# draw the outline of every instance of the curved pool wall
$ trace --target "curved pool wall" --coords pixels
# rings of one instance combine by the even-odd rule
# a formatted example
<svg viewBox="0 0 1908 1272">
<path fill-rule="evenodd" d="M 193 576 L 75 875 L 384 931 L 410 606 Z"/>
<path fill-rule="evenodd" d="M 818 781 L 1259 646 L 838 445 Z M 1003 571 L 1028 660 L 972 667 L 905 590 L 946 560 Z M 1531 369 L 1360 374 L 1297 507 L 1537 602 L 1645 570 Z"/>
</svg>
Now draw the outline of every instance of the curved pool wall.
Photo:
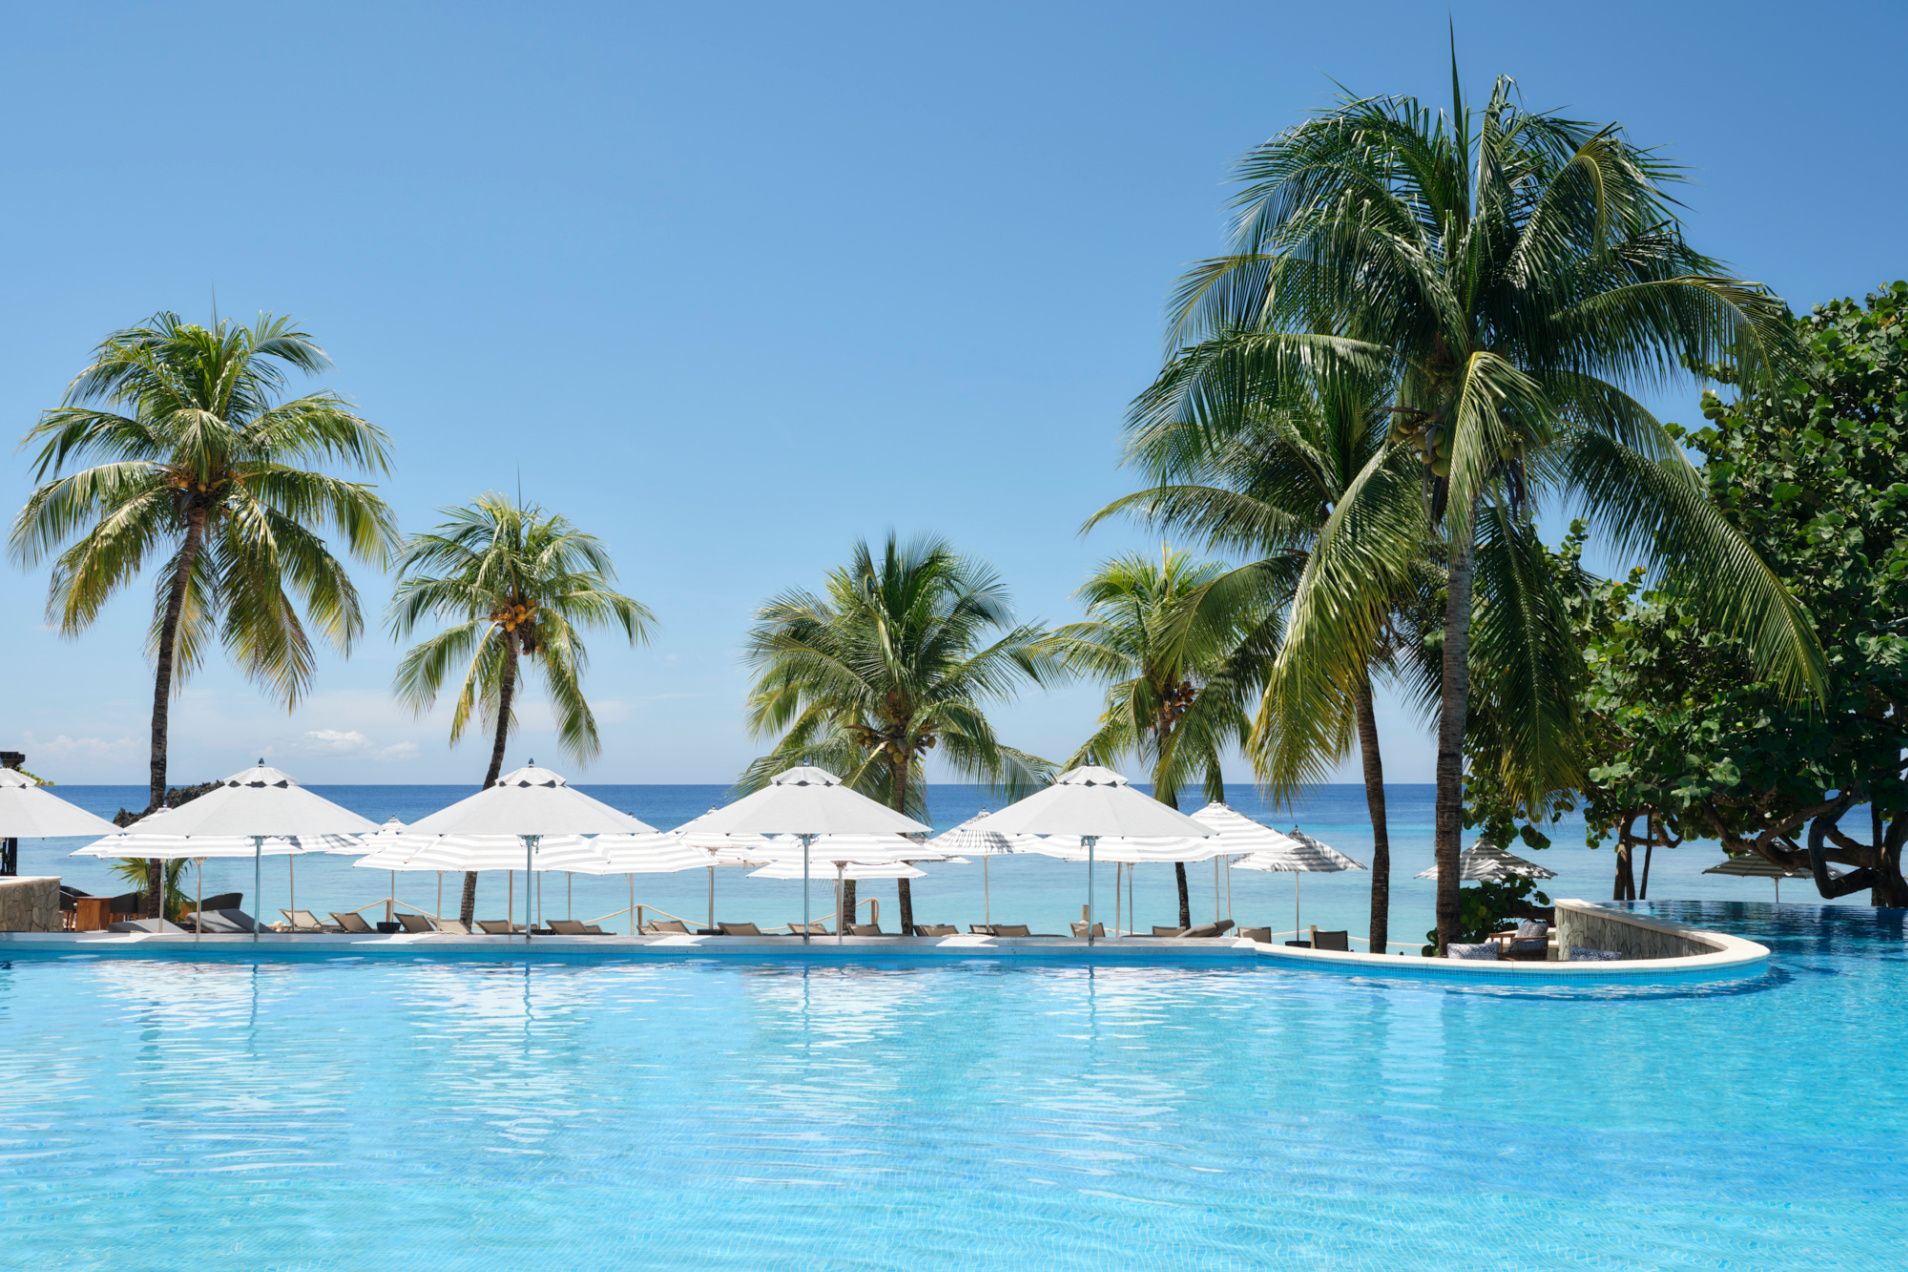
<svg viewBox="0 0 1908 1272">
<path fill-rule="evenodd" d="M 968 960 L 1084 965 L 1269 964 L 1296 970 L 1385 977 L 1507 982 L 1580 982 L 1673 981 L 1757 974 L 1770 955 L 1767 948 L 1753 941 L 1572 900 L 1558 901 L 1560 943 L 1576 931 L 1589 931 L 1599 942 L 1651 953 L 1649 957 L 1603 962 L 1469 961 L 1303 949 L 1231 938 L 1203 940 L 1111 939 L 1094 942 L 1052 937 L 836 938 L 654 936 L 545 937 L 521 938 L 435 934 L 358 935 L 266 933 L 259 937 L 97 933 L 0 933 L 0 953 L 194 959 L 441 958 L 473 960 L 666 961 L 721 959 L 749 962 L 862 963 Z"/>
</svg>

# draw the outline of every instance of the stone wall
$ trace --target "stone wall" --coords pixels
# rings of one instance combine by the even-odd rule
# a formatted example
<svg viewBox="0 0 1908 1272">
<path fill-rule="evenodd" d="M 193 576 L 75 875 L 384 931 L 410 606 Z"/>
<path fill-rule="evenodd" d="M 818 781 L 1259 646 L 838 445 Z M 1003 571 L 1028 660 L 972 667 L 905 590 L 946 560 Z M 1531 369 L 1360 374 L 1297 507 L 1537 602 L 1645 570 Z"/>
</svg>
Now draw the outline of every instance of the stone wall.
<svg viewBox="0 0 1908 1272">
<path fill-rule="evenodd" d="M 1580 903 L 1559 902 L 1557 909 L 1557 941 L 1560 958 L 1567 959 L 1569 950 L 1576 947 L 1615 950 L 1627 959 L 1655 959 L 1685 957 L 1715 952 L 1718 946 L 1702 939 L 1690 930 L 1655 920 Z"/>
<path fill-rule="evenodd" d="M 62 917 L 59 904 L 59 879 L 55 877 L 0 877 L 0 932 L 56 932 L 62 929 Z"/>
</svg>

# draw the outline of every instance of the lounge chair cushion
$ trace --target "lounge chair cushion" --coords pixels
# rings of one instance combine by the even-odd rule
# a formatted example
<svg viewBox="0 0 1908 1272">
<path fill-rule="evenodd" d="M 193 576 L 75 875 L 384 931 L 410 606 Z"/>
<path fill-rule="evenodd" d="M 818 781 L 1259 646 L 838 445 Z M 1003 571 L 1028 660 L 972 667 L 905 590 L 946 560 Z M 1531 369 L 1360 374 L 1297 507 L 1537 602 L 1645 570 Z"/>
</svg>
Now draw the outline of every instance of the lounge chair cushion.
<svg viewBox="0 0 1908 1272">
<path fill-rule="evenodd" d="M 249 933 L 261 930 L 251 916 L 238 909 L 196 910 L 189 917 L 202 933 Z"/>
<path fill-rule="evenodd" d="M 588 935 L 601 935 L 605 934 L 601 928 L 574 919 L 552 919 L 548 921 L 548 926 L 552 934 L 569 936 Z"/>
<path fill-rule="evenodd" d="M 958 930 L 953 924 L 916 924 L 914 934 L 918 937 L 944 937 L 958 935 Z"/>
<path fill-rule="evenodd" d="M 655 920 L 644 924 L 643 931 L 647 934 L 688 934 L 688 929 L 685 923 L 678 920 Z"/>
<path fill-rule="evenodd" d="M 1447 958 L 1482 961 L 1499 961 L 1498 945 L 1492 941 L 1480 943 L 1453 943 L 1446 946 Z"/>
<path fill-rule="evenodd" d="M 1549 924 L 1539 920 L 1522 920 L 1518 925 L 1514 934 L 1515 940 L 1547 939 L 1549 934 Z"/>
<path fill-rule="evenodd" d="M 1624 956 L 1620 951 L 1590 947 L 1573 947 L 1568 951 L 1568 961 L 1620 961 Z"/>
<path fill-rule="evenodd" d="M 186 929 L 167 920 L 150 918 L 125 920 L 110 924 L 108 930 L 115 932 L 158 932 L 184 934 Z"/>
<path fill-rule="evenodd" d="M 870 937 L 888 935 L 881 930 L 877 923 L 856 923 L 850 925 L 849 931 L 851 935 L 862 937 Z"/>
<path fill-rule="evenodd" d="M 728 923 L 724 922 L 717 925 L 719 932 L 726 936 L 760 936 L 765 935 L 754 922 Z"/>
<path fill-rule="evenodd" d="M 1031 937 L 1030 926 L 1022 924 L 998 924 L 993 926 L 992 934 L 998 937 L 1014 938 L 1019 937 Z"/>
<path fill-rule="evenodd" d="M 509 935 L 522 934 L 521 927 L 508 920 L 478 920 L 478 926 L 485 934 L 494 935 Z"/>
<path fill-rule="evenodd" d="M 1151 929 L 1152 936 L 1162 938 L 1177 937 L 1187 930 L 1176 926 L 1153 925 Z"/>
<path fill-rule="evenodd" d="M 826 935 L 830 933 L 826 922 L 822 920 L 811 920 L 806 924 L 807 934 L 812 935 Z M 799 921 L 791 921 L 787 926 L 790 934 L 797 935 L 803 934 L 804 924 Z"/>
<path fill-rule="evenodd" d="M 471 935 L 469 927 L 459 919 L 441 918 L 436 921 L 436 930 L 447 934 L 464 935 Z"/>
</svg>

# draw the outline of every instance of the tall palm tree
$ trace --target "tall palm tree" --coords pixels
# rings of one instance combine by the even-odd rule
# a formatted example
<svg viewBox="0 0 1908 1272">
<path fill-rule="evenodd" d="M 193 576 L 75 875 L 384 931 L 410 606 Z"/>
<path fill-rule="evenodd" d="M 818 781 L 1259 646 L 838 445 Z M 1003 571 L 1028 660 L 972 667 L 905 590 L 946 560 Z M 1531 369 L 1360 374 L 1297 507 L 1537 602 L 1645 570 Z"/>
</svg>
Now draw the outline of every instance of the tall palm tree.
<svg viewBox="0 0 1908 1272">
<path fill-rule="evenodd" d="M 588 657 L 579 629 L 599 626 L 619 628 L 632 646 L 643 643 L 654 617 L 643 604 L 613 589 L 615 574 L 608 553 L 596 538 L 578 530 L 563 516 L 490 492 L 467 506 L 440 510 L 445 519 L 433 532 L 412 536 L 403 547 L 388 621 L 395 637 L 404 638 L 432 618 L 447 625 L 406 652 L 397 669 L 394 686 L 401 699 L 420 713 L 430 709 L 453 676 L 461 674 L 451 719 L 451 743 L 459 741 L 475 713 L 490 723 L 492 745 L 483 787 L 493 786 L 500 776 L 526 663 L 540 671 L 555 710 L 560 746 L 581 763 L 601 751 L 596 722 L 581 685 Z M 465 924 L 474 918 L 476 874 L 466 872 L 459 910 Z"/>
<path fill-rule="evenodd" d="M 1244 555 L 1248 563 L 1212 576 L 1188 590 L 1189 607 L 1227 589 L 1253 598 L 1261 615 L 1243 629 L 1240 647 L 1227 656 L 1236 667 L 1254 663 L 1261 683 L 1277 651 L 1276 619 L 1286 606 L 1331 510 L 1384 443 L 1390 422 L 1384 383 L 1370 376 L 1324 378 L 1281 400 L 1265 401 L 1251 395 L 1208 400 L 1208 414 L 1226 419 L 1223 439 L 1215 443 L 1196 422 L 1181 418 L 1153 421 L 1129 436 L 1126 461 L 1152 479 L 1150 487 L 1114 501 L 1088 521 L 1088 528 L 1113 515 L 1132 513 L 1159 527 L 1200 536 L 1214 550 Z M 1382 756 L 1373 702 L 1373 673 L 1391 668 L 1405 639 L 1403 624 L 1388 623 L 1362 674 L 1355 676 L 1310 737 L 1314 759 L 1335 762 L 1356 738 L 1373 836 L 1370 890 L 1370 948 L 1383 952 L 1388 941 L 1389 843 Z"/>
<path fill-rule="evenodd" d="M 816 762 L 838 772 L 849 785 L 902 811 L 921 816 L 926 810 L 924 757 L 937 748 L 955 772 L 999 787 L 1010 799 L 1031 791 L 1051 773 L 1049 763 L 999 742 L 986 713 L 988 706 L 1010 700 L 1024 683 L 1043 683 L 1054 668 L 1037 625 L 1013 623 L 1006 590 L 993 570 L 958 554 L 943 538 L 923 537 L 902 545 L 890 534 L 878 555 L 865 541 L 856 543 L 848 564 L 830 573 L 823 594 L 795 590 L 777 597 L 759 610 L 746 655 L 758 678 L 749 698 L 750 726 L 758 735 L 778 737 L 771 752 L 748 766 L 741 784 L 752 789 L 791 763 Z M 901 928 L 913 931 L 912 894 L 906 879 L 897 881 Z M 852 913 L 853 893 L 844 898 L 843 913 Z"/>
<path fill-rule="evenodd" d="M 1134 426 L 1181 417 L 1225 430 L 1204 404 L 1241 387 L 1275 400 L 1307 376 L 1338 368 L 1388 379 L 1393 422 L 1386 439 L 1333 507 L 1299 583 L 1266 700 L 1286 727 L 1325 719 L 1368 663 L 1388 614 L 1435 538 L 1444 578 L 1438 647 L 1436 799 L 1437 921 L 1441 944 L 1459 929 L 1458 878 L 1472 629 L 1480 539 L 1498 532 L 1529 539 L 1542 498 L 1571 498 L 1624 549 L 1670 570 L 1688 592 L 1749 642 L 1761 667 L 1799 693 L 1820 693 L 1824 668 L 1804 611 L 1715 507 L 1676 441 L 1628 390 L 1669 383 L 1692 366 L 1756 377 L 1791 354 L 1781 305 L 1761 286 L 1736 279 L 1684 241 L 1667 187 L 1679 173 L 1613 125 L 1600 127 L 1522 108 L 1510 79 L 1498 79 L 1482 111 L 1464 105 L 1453 60 L 1453 98 L 1448 114 L 1401 95 L 1348 100 L 1255 148 L 1242 164 L 1233 250 L 1190 271 L 1175 300 L 1174 355 L 1135 409 Z M 1548 721 L 1530 718 L 1516 740 L 1553 773 L 1568 766 Z M 1263 728 L 1257 742 L 1276 780 L 1306 749 L 1278 746 L 1278 730 Z"/>
<path fill-rule="evenodd" d="M 1185 553 L 1162 548 L 1161 557 L 1125 556 L 1107 561 L 1079 590 L 1088 618 L 1056 629 L 1047 643 L 1068 669 L 1107 684 L 1105 706 L 1097 728 L 1069 760 L 1069 765 L 1133 754 L 1148 760 L 1155 798 L 1176 809 L 1180 787 L 1198 780 L 1211 800 L 1225 797 L 1221 763 L 1228 748 L 1241 742 L 1248 725 L 1237 668 L 1254 660 L 1240 655 L 1249 634 L 1263 631 L 1267 616 L 1259 611 L 1259 589 L 1215 587 L 1229 572 L 1218 562 L 1196 563 Z M 1175 862 L 1181 927 L 1191 927 L 1190 897 L 1185 863 Z"/>
<path fill-rule="evenodd" d="M 291 373 L 315 373 L 329 364 L 323 351 L 289 319 L 263 316 L 248 326 L 220 319 L 205 327 L 162 312 L 105 340 L 69 387 L 61 405 L 44 413 L 24 444 L 37 444 L 34 491 L 14 521 L 9 544 L 17 560 L 29 565 L 54 556 L 47 611 L 68 636 L 88 628 L 112 596 L 161 556 L 149 645 L 156 666 L 150 726 L 149 811 L 161 807 L 166 793 L 169 701 L 216 639 L 249 676 L 290 707 L 309 686 L 316 664 L 309 626 L 347 653 L 363 626 L 357 590 L 321 534 L 335 531 L 350 556 L 383 566 L 397 537 L 391 511 L 370 485 L 319 471 L 317 465 L 342 464 L 372 473 L 388 473 L 388 436 L 330 391 L 283 397 Z M 158 897 L 158 866 L 149 867 L 149 895 Z"/>
</svg>

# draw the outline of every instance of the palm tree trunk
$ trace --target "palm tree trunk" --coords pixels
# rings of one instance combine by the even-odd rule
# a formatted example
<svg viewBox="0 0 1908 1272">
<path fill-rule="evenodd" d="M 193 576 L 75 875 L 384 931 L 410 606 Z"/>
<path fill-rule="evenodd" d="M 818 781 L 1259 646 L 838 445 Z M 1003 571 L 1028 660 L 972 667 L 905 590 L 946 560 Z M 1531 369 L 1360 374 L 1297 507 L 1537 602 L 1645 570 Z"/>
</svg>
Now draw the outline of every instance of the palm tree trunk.
<svg viewBox="0 0 1908 1272">
<path fill-rule="evenodd" d="M 187 511 L 186 527 L 160 628 L 156 662 L 154 697 L 151 715 L 148 814 L 162 808 L 167 788 L 168 763 L 169 707 L 175 662 L 177 637 L 189 584 L 203 543 L 206 515 L 204 508 L 194 507 Z M 147 907 L 150 917 L 163 917 L 163 863 L 155 859 L 147 861 Z"/>
<path fill-rule="evenodd" d="M 893 762 L 892 807 L 905 815 L 910 757 L 904 753 L 897 764 Z M 900 931 L 902 935 L 912 935 L 914 927 L 910 881 L 906 879 L 897 879 Z"/>
<path fill-rule="evenodd" d="M 1468 650 L 1472 613 L 1474 569 L 1473 549 L 1468 529 L 1463 539 L 1452 545 L 1449 562 L 1441 669 L 1440 704 L 1435 780 L 1434 858 L 1437 866 L 1436 929 L 1440 953 L 1459 936 L 1461 917 L 1459 862 L 1463 826 L 1464 744 L 1468 710 Z"/>
<path fill-rule="evenodd" d="M 517 668 L 517 652 L 512 635 L 505 633 L 506 647 L 503 667 L 500 674 L 498 706 L 492 753 L 483 784 L 484 790 L 494 786 L 500 776 L 505 756 Z M 460 919 L 467 926 L 473 922 L 477 882 L 477 872 L 465 872 L 460 902 Z M 530 883 L 527 877 L 524 886 L 529 887 Z"/>
<path fill-rule="evenodd" d="M 1357 686 L 1355 702 L 1356 722 L 1360 746 L 1366 798 L 1373 836 L 1371 868 L 1369 933 L 1368 951 L 1385 954 L 1388 944 L 1389 850 L 1387 815 L 1382 758 L 1374 712 L 1371 682 L 1368 672 Z"/>
<path fill-rule="evenodd" d="M 1188 875 L 1184 862 L 1174 862 L 1177 891 L 1179 926 L 1182 930 L 1192 927 Z M 1172 808 L 1177 809 L 1177 788 L 1175 784 L 1162 781 L 1157 768 L 1154 775 L 1154 795 L 1157 800 Z M 1163 756 L 1169 728 L 1162 726 L 1155 726 L 1156 751 Z"/>
</svg>

